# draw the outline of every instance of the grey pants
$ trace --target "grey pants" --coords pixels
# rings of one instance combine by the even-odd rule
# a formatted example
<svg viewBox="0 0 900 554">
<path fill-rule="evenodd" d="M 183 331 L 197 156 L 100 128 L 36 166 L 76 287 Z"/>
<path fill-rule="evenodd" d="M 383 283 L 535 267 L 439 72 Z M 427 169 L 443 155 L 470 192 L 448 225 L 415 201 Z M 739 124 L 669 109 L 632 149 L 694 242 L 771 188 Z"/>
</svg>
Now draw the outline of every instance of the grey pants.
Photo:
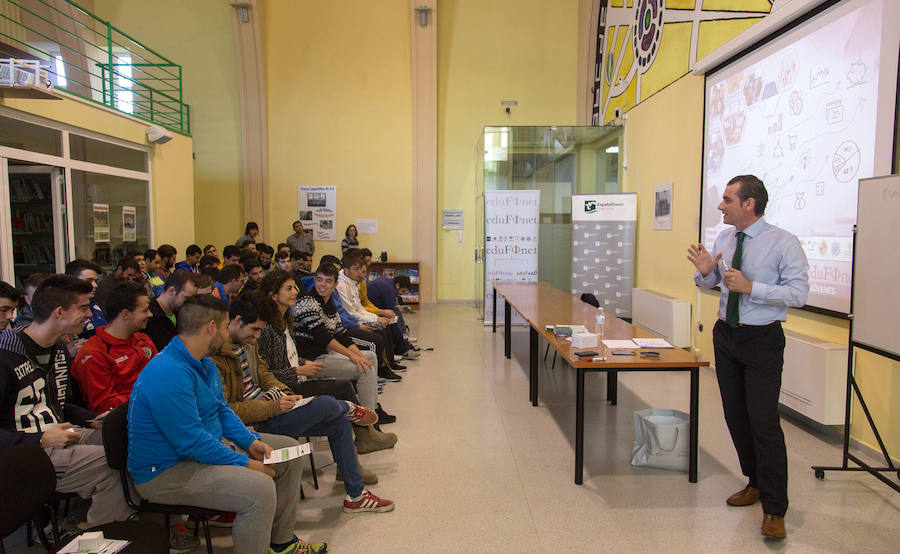
<svg viewBox="0 0 900 554">
<path fill-rule="evenodd" d="M 342 379 L 355 381 L 357 386 L 357 392 L 362 405 L 373 410 L 377 408 L 377 373 L 378 361 L 376 353 L 370 350 L 361 350 L 362 355 L 374 366 L 366 371 L 359 371 L 354 363 L 345 356 L 331 351 L 319 357 L 314 361 L 325 364 L 325 368 L 316 376 L 311 379 Z"/>
<path fill-rule="evenodd" d="M 125 501 L 119 473 L 107 465 L 100 431 L 93 429 L 77 429 L 82 434 L 79 443 L 63 449 L 45 449 L 57 473 L 57 492 L 74 493 L 85 499 L 92 498 L 92 503 L 87 515 L 87 524 L 94 526 L 126 519 L 133 513 Z"/>
<path fill-rule="evenodd" d="M 305 456 L 291 461 L 270 466 L 276 473 L 274 480 L 259 472 L 243 467 L 227 465 L 221 466 L 202 464 L 192 460 L 185 460 L 164 471 L 150 481 L 134 485 L 143 498 L 159 503 L 194 505 L 236 513 L 232 534 L 235 553 L 266 554 L 270 543 L 286 543 L 292 541 L 296 520 L 296 512 L 300 491 L 300 480 Z M 262 433 L 262 440 L 274 449 L 297 445 L 297 441 L 290 437 Z"/>
</svg>

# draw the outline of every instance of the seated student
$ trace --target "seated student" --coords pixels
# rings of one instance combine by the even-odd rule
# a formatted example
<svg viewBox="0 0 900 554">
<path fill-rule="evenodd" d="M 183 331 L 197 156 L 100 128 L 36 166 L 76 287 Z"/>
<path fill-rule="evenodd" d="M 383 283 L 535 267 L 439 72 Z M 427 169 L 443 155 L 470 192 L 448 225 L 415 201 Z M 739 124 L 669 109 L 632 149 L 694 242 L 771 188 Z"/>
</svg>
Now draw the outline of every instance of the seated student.
<svg viewBox="0 0 900 554">
<path fill-rule="evenodd" d="M 243 285 L 242 291 L 251 291 L 257 289 L 264 275 L 261 262 L 255 257 L 250 256 L 242 259 L 243 270 L 247 277 L 246 281 Z"/>
<path fill-rule="evenodd" d="M 164 281 L 165 281 L 174 269 L 174 264 L 176 263 L 177 251 L 173 246 L 166 244 L 158 246 L 157 251 L 160 257 L 160 262 L 156 270 L 157 275 Z"/>
<path fill-rule="evenodd" d="M 160 291 L 165 282 L 156 274 L 156 270 L 160 262 L 160 258 L 157 251 L 152 249 L 149 249 L 144 252 L 144 262 L 143 281 L 150 297 L 155 297 L 158 289 Z"/>
<path fill-rule="evenodd" d="M 263 272 L 268 272 L 271 268 L 271 264 L 275 253 L 272 247 L 264 243 L 258 243 L 256 246 L 259 259 Z"/>
<path fill-rule="evenodd" d="M 237 295 L 243 285 L 243 278 L 244 274 L 243 269 L 239 264 L 231 264 L 224 267 L 218 274 L 214 290 L 212 293 L 215 297 L 225 301 L 229 305 L 232 298 Z"/>
<path fill-rule="evenodd" d="M 199 262 L 202 255 L 202 251 L 199 246 L 195 244 L 190 244 L 185 251 L 185 260 L 179 262 L 174 264 L 175 270 L 180 269 L 187 270 L 195 274 L 199 274 Z"/>
<path fill-rule="evenodd" d="M 195 295 L 197 291 L 196 278 L 192 273 L 184 270 L 176 270 L 166 281 L 163 293 L 151 301 L 150 306 L 151 316 L 147 323 L 146 332 L 153 342 L 159 352 L 177 335 L 177 312 L 187 299 Z"/>
<path fill-rule="evenodd" d="M 198 265 L 198 273 L 202 273 L 207 268 L 212 267 L 218 269 L 220 261 L 217 257 L 205 255 L 200 258 Z"/>
<path fill-rule="evenodd" d="M 364 482 L 355 454 L 351 424 L 372 425 L 377 419 L 377 415 L 366 408 L 329 396 L 316 396 L 306 405 L 294 409 L 294 403 L 302 398 L 274 377 L 257 351 L 256 340 L 267 325 L 252 302 L 237 298 L 229 309 L 231 320 L 228 327 L 230 338 L 213 357 L 222 379 L 223 393 L 228 403 L 245 424 L 256 426 L 256 430 L 298 438 L 302 436 L 327 436 L 339 473 L 342 477 L 347 495 L 344 501 L 344 510 L 349 512 L 364 511 L 389 511 L 393 509 L 393 502 L 380 499 L 363 487 Z M 373 502 L 362 503 L 363 496 L 371 498 Z"/>
<path fill-rule="evenodd" d="M 4 281 L 0 281 L 0 332 L 12 327 L 21 296 L 18 290 Z"/>
<path fill-rule="evenodd" d="M 345 357 L 330 359 L 330 369 L 324 359 L 308 361 L 301 357 L 296 340 L 296 321 L 291 312 L 297 302 L 298 295 L 296 286 L 289 273 L 273 269 L 264 277 L 258 292 L 259 306 L 268 325 L 261 335 L 259 342 L 260 353 L 278 379 L 292 388 L 295 393 L 304 395 L 329 394 L 338 398 L 349 399 L 338 391 L 327 390 L 335 384 L 350 381 L 356 382 L 361 405 L 374 410 L 377 406 L 377 377 L 372 369 L 375 355 L 371 352 L 361 353 L 343 329 L 334 328 L 339 336 L 339 341 L 325 336 L 329 331 L 320 323 L 322 333 L 317 336 L 326 347 L 334 342 L 333 347 L 349 352 L 355 361 L 366 361 L 365 370 L 358 371 L 355 362 Z M 364 453 L 391 447 L 396 443 L 396 435 L 364 427 L 356 429 L 359 453 Z"/>
<path fill-rule="evenodd" d="M 40 443 L 47 453 L 56 470 L 58 492 L 73 493 L 93 501 L 87 515 L 87 523 L 92 526 L 128 518 L 132 511 L 126 504 L 118 472 L 107 466 L 98 423 L 90 423 L 96 414 L 71 402 L 74 386 L 69 383 L 70 360 L 62 336 L 80 332 L 91 313 L 90 305 L 91 285 L 87 282 L 68 275 L 55 275 L 44 280 L 37 289 L 32 300 L 33 321 L 22 329 L 7 329 L 0 334 L 0 449 L 24 442 Z M 16 499 L 4 498 L 5 503 Z"/>
<path fill-rule="evenodd" d="M 321 264 L 316 271 L 314 288 L 297 299 L 294 311 L 294 336 L 300 356 L 323 363 L 325 367 L 314 379 L 333 378 L 355 380 L 362 404 L 373 410 L 377 409 L 377 354 L 371 350 L 361 351 L 354 343 L 353 339 L 341 323 L 339 314 L 331 298 L 337 282 L 337 271 L 331 264 Z M 367 437 L 357 434 L 359 453 L 370 452 Z"/>
<path fill-rule="evenodd" d="M 370 301 L 368 297 L 367 284 L 365 277 L 373 258 L 371 250 L 364 248 L 359 251 L 363 256 L 365 266 L 362 273 L 363 277 L 359 282 L 359 286 L 360 302 L 365 309 L 370 312 L 390 319 L 397 317 L 397 322 L 391 325 L 390 332 L 391 330 L 394 346 L 398 353 L 408 360 L 413 360 L 420 357 L 419 349 L 412 346 L 411 341 L 407 339 L 405 322 L 402 321 L 402 316 L 399 310 L 395 311 L 392 309 L 381 309 Z"/>
<path fill-rule="evenodd" d="M 406 341 L 411 345 L 415 342 L 415 338 L 408 335 L 407 329 L 398 300 L 400 296 L 405 294 L 410 290 L 411 284 L 410 276 L 405 275 L 398 275 L 393 278 L 387 277 L 380 277 L 366 283 L 366 293 L 369 300 L 375 307 L 385 310 L 389 310 L 397 316 L 397 324 L 390 326 L 394 341 Z"/>
<path fill-rule="evenodd" d="M 214 257 L 218 259 L 218 254 L 216 245 L 211 244 L 207 244 L 203 249 L 203 256 L 210 256 Z"/>
<path fill-rule="evenodd" d="M 196 294 L 214 294 L 215 290 L 215 285 L 219 272 L 215 269 L 215 277 L 212 276 L 212 272 L 214 268 L 207 268 L 207 273 L 203 273 L 195 276 L 195 280 L 197 288 Z"/>
<path fill-rule="evenodd" d="M 289 272 L 293 271 L 291 262 L 290 257 L 290 253 L 283 250 L 279 250 L 275 255 L 273 266 L 273 269 L 278 269 Z"/>
<path fill-rule="evenodd" d="M 250 239 L 243 244 L 240 248 L 241 258 L 242 258 L 250 253 L 257 255 L 256 245 L 254 240 Z"/>
<path fill-rule="evenodd" d="M 223 397 L 221 379 L 214 363 L 208 356 L 218 353 L 228 337 L 228 311 L 224 302 L 209 295 L 198 295 L 184 304 L 180 313 L 180 334 L 145 366 L 133 388 L 128 413 L 128 470 L 140 495 L 151 502 L 200 506 L 236 513 L 232 533 L 235 552 L 253 554 L 272 552 L 326 552 L 325 543 L 303 544 L 293 535 L 304 459 L 300 458 L 278 464 L 264 465 L 262 461 L 272 450 L 297 445 L 296 440 L 280 435 L 262 435 L 249 431 L 231 409 Z"/>
<path fill-rule="evenodd" d="M 104 310 L 110 317 L 108 324 L 97 329 L 96 334 L 81 348 L 72 365 L 72 375 L 78 382 L 89 408 L 99 415 L 128 401 L 135 381 L 145 365 L 158 352 L 150 338 L 143 332 L 150 317 L 150 300 L 143 288 L 135 282 L 125 281 L 109 293 Z"/>
<path fill-rule="evenodd" d="M 312 276 L 312 255 L 305 251 L 293 250 L 290 256 L 294 278 L 298 284 L 303 277 Z"/>
<path fill-rule="evenodd" d="M 133 259 L 124 256 L 117 264 L 114 270 L 102 278 L 98 283 L 94 298 L 95 302 L 101 306 L 105 305 L 106 298 L 112 289 L 116 287 L 122 282 L 127 280 L 142 283 L 141 274 L 139 266 Z"/>
<path fill-rule="evenodd" d="M 90 316 L 85 322 L 84 327 L 78 335 L 82 339 L 88 339 L 94 335 L 97 328 L 106 324 L 105 316 L 98 302 L 97 293 L 104 293 L 99 288 L 98 279 L 101 269 L 94 263 L 81 259 L 76 259 L 67 263 L 65 267 L 65 274 L 86 281 L 91 285 L 92 289 L 89 303 L 91 312 Z M 134 276 L 136 264 L 123 259 L 116 268 L 121 276 L 127 271 L 127 275 Z M 110 288 L 111 282 L 106 280 L 112 276 L 107 276 L 104 280 L 106 289 Z M 124 265 L 127 270 L 122 270 Z"/>
<path fill-rule="evenodd" d="M 223 255 L 222 268 L 225 265 L 235 264 L 239 263 L 240 257 L 241 252 L 239 247 L 234 245 L 226 245 L 223 250 Z"/>
<path fill-rule="evenodd" d="M 259 234 L 259 228 L 257 223 L 251 221 L 246 224 L 244 234 L 235 242 L 235 246 L 240 248 L 248 241 L 254 241 Z"/>
<path fill-rule="evenodd" d="M 17 311 L 16 317 L 12 325 L 15 328 L 29 324 L 33 319 L 30 307 L 34 292 L 40 283 L 52 275 L 43 273 L 32 273 L 27 277 L 23 283 L 24 293 L 20 300 L 20 307 Z"/>
<path fill-rule="evenodd" d="M 275 250 L 276 250 L 276 253 L 285 252 L 289 255 L 291 250 L 292 250 L 289 244 L 285 243 L 279 243 Z"/>
</svg>

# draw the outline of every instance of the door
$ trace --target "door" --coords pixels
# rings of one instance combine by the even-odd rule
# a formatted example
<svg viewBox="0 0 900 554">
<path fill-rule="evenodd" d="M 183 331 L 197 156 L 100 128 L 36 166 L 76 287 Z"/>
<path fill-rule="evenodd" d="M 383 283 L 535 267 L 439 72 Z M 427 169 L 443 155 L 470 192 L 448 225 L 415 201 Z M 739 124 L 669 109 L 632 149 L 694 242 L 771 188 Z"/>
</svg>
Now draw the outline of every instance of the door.
<svg viewBox="0 0 900 554">
<path fill-rule="evenodd" d="M 483 169 L 484 161 L 483 151 L 484 139 L 482 134 L 474 150 L 474 166 L 475 170 L 474 181 L 474 190 L 476 210 L 473 223 L 476 242 L 474 253 L 475 264 L 474 269 L 475 297 L 477 317 L 481 320 L 485 320 L 484 313 L 485 307 L 491 304 L 486 302 L 485 273 L 485 256 L 484 183 L 483 179 L 484 173 Z"/>
</svg>

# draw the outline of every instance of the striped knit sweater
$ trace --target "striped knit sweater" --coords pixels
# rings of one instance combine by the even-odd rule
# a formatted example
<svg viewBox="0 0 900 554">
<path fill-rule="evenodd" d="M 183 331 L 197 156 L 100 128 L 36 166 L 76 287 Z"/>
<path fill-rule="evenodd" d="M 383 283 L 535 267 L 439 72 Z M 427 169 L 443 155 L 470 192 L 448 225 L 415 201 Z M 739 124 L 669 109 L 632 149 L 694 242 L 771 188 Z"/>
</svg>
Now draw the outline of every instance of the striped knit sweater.
<svg viewBox="0 0 900 554">
<path fill-rule="evenodd" d="M 335 306 L 330 297 L 327 301 L 317 294 L 315 288 L 299 298 L 294 309 L 294 335 L 300 356 L 304 358 L 314 360 L 327 351 L 327 346 L 333 338 L 346 348 L 353 344 L 352 339 L 341 323 L 340 317 Z"/>
</svg>

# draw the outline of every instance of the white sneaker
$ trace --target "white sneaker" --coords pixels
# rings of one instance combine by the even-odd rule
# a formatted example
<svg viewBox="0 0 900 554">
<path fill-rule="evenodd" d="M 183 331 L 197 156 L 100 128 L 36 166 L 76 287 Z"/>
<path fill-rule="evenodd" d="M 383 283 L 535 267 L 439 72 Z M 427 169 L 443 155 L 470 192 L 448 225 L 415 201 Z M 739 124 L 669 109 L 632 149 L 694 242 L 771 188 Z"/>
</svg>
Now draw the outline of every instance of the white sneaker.
<svg viewBox="0 0 900 554">
<path fill-rule="evenodd" d="M 415 350 L 411 347 L 403 356 L 404 359 L 410 360 L 414 360 L 419 358 L 420 356 L 420 352 Z"/>
<path fill-rule="evenodd" d="M 395 354 L 394 356 L 394 360 L 395 362 L 399 362 L 403 360 L 404 358 L 404 356 L 403 355 Z"/>
<path fill-rule="evenodd" d="M 405 337 L 406 339 L 409 343 L 413 344 L 418 342 L 418 338 L 413 336 L 409 336 L 409 335 Z"/>
</svg>

